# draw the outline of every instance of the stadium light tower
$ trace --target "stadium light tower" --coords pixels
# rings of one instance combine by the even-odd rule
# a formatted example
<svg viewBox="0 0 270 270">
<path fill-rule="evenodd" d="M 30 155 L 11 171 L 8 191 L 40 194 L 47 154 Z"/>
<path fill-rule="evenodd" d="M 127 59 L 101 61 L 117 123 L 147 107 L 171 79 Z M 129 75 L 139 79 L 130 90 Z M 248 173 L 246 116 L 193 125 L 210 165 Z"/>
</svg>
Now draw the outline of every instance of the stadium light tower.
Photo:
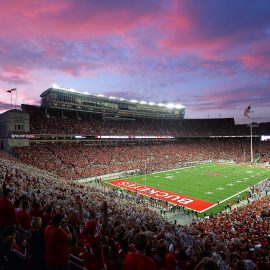
<svg viewBox="0 0 270 270">
<path fill-rule="evenodd" d="M 144 182 L 145 187 L 147 183 L 146 180 L 147 182 L 147 178 L 148 168 L 147 170 L 148 162 L 147 164 L 148 157 L 146 157 L 144 161 L 145 165 L 144 172 L 144 181 L 145 183 Z"/>
<path fill-rule="evenodd" d="M 248 117 L 250 121 L 250 125 L 249 123 L 250 129 L 250 149 L 251 161 L 249 162 L 253 163 L 254 159 L 253 154 L 253 133 L 252 129 L 253 127 L 257 127 L 258 126 L 256 122 L 255 124 L 253 121 L 254 117 L 254 111 L 251 110 L 251 105 L 249 105 L 244 111 L 244 116 Z M 250 119 L 249 114 L 252 114 L 252 116 Z"/>
<path fill-rule="evenodd" d="M 253 163 L 253 138 L 252 127 L 253 123 L 251 121 L 250 126 L 250 143 L 251 151 L 250 149 L 251 153 L 251 163 Z"/>
<path fill-rule="evenodd" d="M 258 124 L 254 122 L 251 121 L 250 126 L 250 145 L 251 151 L 250 149 L 251 153 L 251 163 L 255 162 L 254 161 L 254 157 L 253 144 L 253 128 L 259 127 L 258 126 Z"/>
<path fill-rule="evenodd" d="M 145 180 L 144 178 L 145 182 L 145 188 L 146 186 L 146 180 L 147 166 L 147 159 L 145 159 Z"/>
</svg>

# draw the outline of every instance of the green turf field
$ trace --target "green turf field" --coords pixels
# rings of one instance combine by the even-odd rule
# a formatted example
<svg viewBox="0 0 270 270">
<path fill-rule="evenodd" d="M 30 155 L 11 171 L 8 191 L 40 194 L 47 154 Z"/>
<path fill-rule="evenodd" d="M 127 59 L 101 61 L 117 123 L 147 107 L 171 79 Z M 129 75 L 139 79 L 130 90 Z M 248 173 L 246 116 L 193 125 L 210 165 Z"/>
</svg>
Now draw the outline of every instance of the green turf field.
<svg viewBox="0 0 270 270">
<path fill-rule="evenodd" d="M 154 187 L 165 191 L 169 191 L 214 203 L 225 201 L 234 195 L 243 192 L 250 187 L 270 177 L 270 168 L 224 164 L 207 163 L 192 167 L 188 167 L 167 171 L 125 178 L 129 181 L 138 183 L 144 185 Z"/>
</svg>

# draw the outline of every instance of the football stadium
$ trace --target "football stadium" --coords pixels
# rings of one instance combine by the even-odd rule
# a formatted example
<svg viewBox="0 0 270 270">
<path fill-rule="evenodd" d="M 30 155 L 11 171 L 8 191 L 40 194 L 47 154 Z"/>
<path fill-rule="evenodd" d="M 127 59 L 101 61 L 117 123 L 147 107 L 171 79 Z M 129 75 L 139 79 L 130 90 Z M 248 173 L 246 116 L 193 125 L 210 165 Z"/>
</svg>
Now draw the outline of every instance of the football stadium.
<svg viewBox="0 0 270 270">
<path fill-rule="evenodd" d="M 236 125 L 233 118 L 185 119 L 185 106 L 181 104 L 158 104 L 94 94 L 54 86 L 41 93 L 41 106 L 21 104 L 21 109 L 12 109 L 0 114 L 1 173 L 2 195 L 0 199 L 0 227 L 4 248 L 13 247 L 11 234 L 16 234 L 16 253 L 26 269 L 41 269 L 39 265 L 61 265 L 66 259 L 69 269 L 122 269 L 126 253 L 137 250 L 137 242 L 144 241 L 146 234 L 151 240 L 150 256 L 164 256 L 166 269 L 194 269 L 202 257 L 201 252 L 208 252 L 215 246 L 215 262 L 226 265 L 224 253 L 230 254 L 232 260 L 241 260 L 242 255 L 267 268 L 269 256 L 269 236 L 270 198 L 268 194 L 270 183 L 270 123 L 255 123 Z M 49 245 L 51 249 L 63 249 L 67 257 L 61 259 L 35 252 L 37 232 L 45 232 L 45 246 Z M 65 240 L 47 240 L 46 235 L 55 230 Z M 195 249 L 198 243 L 208 246 L 205 251 Z M 250 108 L 246 108 L 245 114 L 250 113 Z M 231 268 L 206 268 L 211 269 L 235 269 Z M 235 254 L 241 249 L 241 255 Z M 162 263 L 157 261 L 160 268 Z"/>
<path fill-rule="evenodd" d="M 0 0 L 0 249 L 0 270 L 270 270 L 270 0 L 45 0 Z"/>
</svg>

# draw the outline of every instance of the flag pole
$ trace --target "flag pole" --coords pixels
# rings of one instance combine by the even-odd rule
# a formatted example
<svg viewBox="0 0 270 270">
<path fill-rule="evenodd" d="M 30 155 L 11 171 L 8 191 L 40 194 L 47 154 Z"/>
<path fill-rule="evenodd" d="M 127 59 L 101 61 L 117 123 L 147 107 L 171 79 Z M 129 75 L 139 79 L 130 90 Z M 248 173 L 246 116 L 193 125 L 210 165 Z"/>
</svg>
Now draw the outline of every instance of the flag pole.
<svg viewBox="0 0 270 270">
<path fill-rule="evenodd" d="M 16 100 L 17 98 L 17 93 L 16 88 L 15 88 L 5 91 L 11 94 L 11 104 L 10 105 L 12 110 L 12 104 L 13 106 L 12 101 L 12 92 L 15 91 L 16 91 Z"/>
<path fill-rule="evenodd" d="M 252 126 L 252 122 L 251 120 L 250 127 L 250 143 L 251 157 L 251 163 L 253 163 L 253 141 Z"/>
<path fill-rule="evenodd" d="M 145 188 L 146 186 L 146 180 L 147 166 L 147 162 L 145 158 Z"/>
<path fill-rule="evenodd" d="M 250 129 L 251 133 L 250 131 L 251 136 L 250 134 L 251 138 L 250 139 L 251 146 L 250 150 L 251 148 L 251 162 L 252 164 L 254 160 L 253 145 L 253 129 L 254 115 L 254 111 L 251 111 L 252 116 L 251 120 Z"/>
<path fill-rule="evenodd" d="M 244 114 L 244 116 L 248 117 L 249 119 L 250 118 L 250 150 L 251 159 L 251 163 L 253 163 L 253 136 L 252 132 L 253 120 L 254 116 L 251 118 L 249 116 L 249 114 L 254 112 L 255 111 L 251 111 L 251 105 L 250 105 L 245 109 Z"/>
<path fill-rule="evenodd" d="M 16 90 L 15 89 L 16 94 L 15 99 L 15 108 L 16 110 L 17 100 L 17 88 L 15 88 Z"/>
</svg>

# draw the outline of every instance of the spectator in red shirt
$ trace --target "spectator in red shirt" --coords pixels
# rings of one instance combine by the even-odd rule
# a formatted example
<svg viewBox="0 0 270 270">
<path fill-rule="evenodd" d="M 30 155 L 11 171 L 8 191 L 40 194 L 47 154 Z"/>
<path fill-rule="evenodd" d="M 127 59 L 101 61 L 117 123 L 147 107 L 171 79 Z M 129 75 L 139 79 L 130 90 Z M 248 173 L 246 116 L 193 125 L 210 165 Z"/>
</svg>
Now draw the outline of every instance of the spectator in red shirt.
<svg viewBox="0 0 270 270">
<path fill-rule="evenodd" d="M 165 258 L 165 270 L 175 270 L 176 268 L 177 263 L 176 256 L 175 254 L 173 245 L 171 244 L 169 247 L 169 252 L 166 253 Z"/>
<path fill-rule="evenodd" d="M 95 270 L 99 270 L 106 269 L 102 243 L 101 238 L 101 233 L 105 233 L 107 225 L 107 216 L 108 206 L 106 201 L 104 201 L 102 206 L 103 218 L 103 222 L 101 232 L 97 231 L 97 221 L 94 219 L 89 220 L 85 225 L 85 229 L 81 236 L 81 241 L 83 244 L 86 252 L 84 252 L 79 256 L 85 260 L 85 265 L 88 269 Z M 82 202 L 79 196 L 77 196 L 76 199 L 79 208 L 79 212 L 80 220 L 84 221 L 82 214 L 83 211 L 82 206 Z"/>
<path fill-rule="evenodd" d="M 25 199 L 22 203 L 22 208 L 17 214 L 18 224 L 25 230 L 29 230 L 31 227 L 31 217 L 28 212 L 28 201 L 26 200 Z"/>
<path fill-rule="evenodd" d="M 15 225 L 16 223 L 16 213 L 14 204 L 11 201 L 11 199 L 13 195 L 13 191 L 8 185 L 7 187 L 4 183 L 3 188 L 3 195 L 0 199 L 0 232 L 6 227 L 10 225 Z"/>
<path fill-rule="evenodd" d="M 68 243 L 72 238 L 72 236 L 67 225 L 64 221 L 65 216 L 62 214 L 56 214 L 52 220 L 52 224 L 47 226 L 44 233 L 45 241 L 45 253 L 46 261 L 50 270 L 64 270 L 68 269 L 69 249 Z"/>
<path fill-rule="evenodd" d="M 150 258 L 146 256 L 146 249 L 148 245 L 148 238 L 146 234 L 142 232 L 140 232 L 136 234 L 135 238 L 135 242 L 136 252 L 134 252 L 128 253 L 124 261 L 122 269 L 125 270 L 139 270 L 143 269 L 152 270 L 156 270 L 157 268 L 155 261 Z"/>
<path fill-rule="evenodd" d="M 52 218 L 53 208 L 50 204 L 49 206 L 47 206 L 45 213 L 42 217 L 42 230 L 44 230 L 49 223 Z"/>
<path fill-rule="evenodd" d="M 102 243 L 100 237 L 98 233 L 96 233 L 96 227 L 97 223 L 96 220 L 92 219 L 86 223 L 85 230 L 82 241 L 84 245 L 86 253 L 85 251 L 81 256 L 85 261 L 85 266 L 89 269 L 94 270 L 98 270 L 105 269 L 104 265 L 105 265 L 103 250 Z"/>
<path fill-rule="evenodd" d="M 32 210 L 31 208 L 30 215 L 33 217 L 41 217 L 42 219 L 43 215 L 43 212 L 41 208 L 41 206 L 39 202 L 34 202 L 33 205 Z"/>
</svg>

